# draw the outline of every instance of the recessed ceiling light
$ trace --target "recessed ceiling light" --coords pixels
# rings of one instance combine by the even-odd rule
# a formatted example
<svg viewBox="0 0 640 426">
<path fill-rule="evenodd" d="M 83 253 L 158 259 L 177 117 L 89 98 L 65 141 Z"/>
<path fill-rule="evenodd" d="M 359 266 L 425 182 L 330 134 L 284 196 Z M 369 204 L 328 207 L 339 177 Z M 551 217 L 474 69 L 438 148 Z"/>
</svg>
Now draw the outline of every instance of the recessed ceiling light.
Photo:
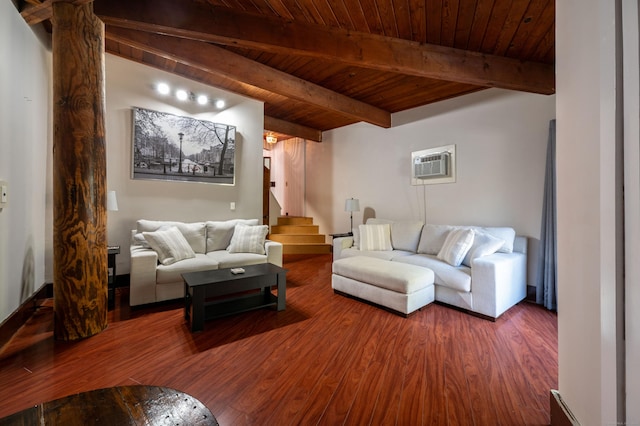
<svg viewBox="0 0 640 426">
<path fill-rule="evenodd" d="M 176 96 L 178 100 L 184 101 L 188 99 L 188 95 L 187 91 L 181 89 L 176 91 Z"/>
<path fill-rule="evenodd" d="M 217 100 L 215 104 L 216 107 L 220 109 L 225 107 L 225 101 L 223 100 Z"/>
<path fill-rule="evenodd" d="M 170 90 L 170 88 L 168 84 L 164 83 L 159 83 L 157 86 L 157 90 L 160 94 L 165 95 L 169 94 Z"/>
<path fill-rule="evenodd" d="M 197 98 L 197 100 L 198 104 L 202 105 L 206 105 L 208 102 L 209 101 L 207 96 L 205 95 L 199 95 Z"/>
</svg>

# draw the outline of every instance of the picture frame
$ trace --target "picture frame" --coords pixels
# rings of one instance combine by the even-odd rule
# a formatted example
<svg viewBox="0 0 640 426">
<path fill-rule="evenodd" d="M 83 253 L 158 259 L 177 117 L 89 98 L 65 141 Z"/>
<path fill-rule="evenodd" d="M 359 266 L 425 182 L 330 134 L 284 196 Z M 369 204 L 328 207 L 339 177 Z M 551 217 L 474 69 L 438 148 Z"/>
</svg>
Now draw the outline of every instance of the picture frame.
<svg viewBox="0 0 640 426">
<path fill-rule="evenodd" d="M 131 162 L 132 179 L 143 179 L 190 182 L 200 182 L 227 185 L 235 185 L 236 126 L 197 119 L 133 106 L 133 134 Z"/>
</svg>

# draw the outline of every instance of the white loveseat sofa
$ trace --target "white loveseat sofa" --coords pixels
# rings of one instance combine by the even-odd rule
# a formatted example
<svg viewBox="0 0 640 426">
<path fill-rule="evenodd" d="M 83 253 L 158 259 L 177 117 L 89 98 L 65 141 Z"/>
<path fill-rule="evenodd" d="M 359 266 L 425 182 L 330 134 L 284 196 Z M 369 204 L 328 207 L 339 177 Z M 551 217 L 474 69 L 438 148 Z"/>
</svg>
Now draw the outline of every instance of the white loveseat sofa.
<svg viewBox="0 0 640 426">
<path fill-rule="evenodd" d="M 432 270 L 434 275 L 435 300 L 494 320 L 511 307 L 526 297 L 527 258 L 527 237 L 516 236 L 514 229 L 505 227 L 456 226 L 425 224 L 419 221 L 393 221 L 381 219 L 369 219 L 366 224 L 354 230 L 354 237 L 335 238 L 333 242 L 334 262 L 340 259 L 358 256 L 372 257 L 397 264 L 417 265 Z M 385 242 L 382 237 L 371 247 L 371 237 L 365 244 L 369 247 L 364 247 L 358 235 L 366 231 L 368 225 L 388 226 L 389 241 Z M 443 250 L 444 246 L 454 240 L 452 231 L 464 230 L 455 234 L 473 234 L 472 243 L 460 257 L 464 247 L 453 247 Z M 455 252 L 456 259 L 451 259 L 451 252 Z M 333 276 L 344 282 L 348 280 Z M 349 281 L 358 285 L 357 281 Z"/>
<path fill-rule="evenodd" d="M 230 268 L 262 263 L 271 263 L 282 267 L 282 244 L 265 239 L 268 229 L 265 225 L 259 225 L 258 219 L 235 219 L 225 221 L 212 221 L 188 223 L 180 222 L 141 220 L 137 221 L 137 229 L 133 230 L 130 248 L 131 261 L 130 282 L 130 305 L 134 306 L 184 297 L 184 284 L 181 273 L 223 268 Z"/>
</svg>

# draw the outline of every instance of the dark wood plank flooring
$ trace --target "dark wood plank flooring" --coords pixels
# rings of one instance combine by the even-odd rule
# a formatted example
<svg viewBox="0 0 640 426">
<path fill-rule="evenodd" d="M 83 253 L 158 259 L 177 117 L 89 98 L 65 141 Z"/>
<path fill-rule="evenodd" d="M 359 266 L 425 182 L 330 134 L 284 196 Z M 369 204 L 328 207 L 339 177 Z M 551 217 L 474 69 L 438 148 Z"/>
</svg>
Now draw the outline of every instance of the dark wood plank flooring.
<svg viewBox="0 0 640 426">
<path fill-rule="evenodd" d="M 261 310 L 207 322 L 203 332 L 192 334 L 184 321 L 181 303 L 168 303 L 140 309 L 129 309 L 127 289 L 118 289 L 115 309 L 109 312 L 109 326 L 103 333 L 75 343 L 53 341 L 52 304 L 46 304 L 0 352 L 0 418 L 42 402 L 79 392 L 106 387 L 140 384 L 176 388 L 201 400 L 223 425 L 347 424 L 352 425 L 541 425 L 549 423 L 549 390 L 557 387 L 557 315 L 525 301 L 510 310 L 494 323 L 435 303 L 406 319 L 358 301 L 333 294 L 330 283 L 331 255 L 285 255 L 287 274 L 287 307 L 286 311 Z"/>
</svg>

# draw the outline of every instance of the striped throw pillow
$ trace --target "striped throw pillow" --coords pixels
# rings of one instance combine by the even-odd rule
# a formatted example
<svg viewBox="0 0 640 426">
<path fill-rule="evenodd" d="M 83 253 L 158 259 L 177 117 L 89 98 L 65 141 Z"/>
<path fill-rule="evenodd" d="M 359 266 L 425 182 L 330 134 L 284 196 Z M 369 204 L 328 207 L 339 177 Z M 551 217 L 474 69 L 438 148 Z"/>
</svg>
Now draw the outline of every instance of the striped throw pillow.
<svg viewBox="0 0 640 426">
<path fill-rule="evenodd" d="M 365 225 L 359 225 L 360 241 L 360 250 L 365 251 L 388 251 L 392 250 L 390 235 L 390 224 L 367 224 Z"/>
<path fill-rule="evenodd" d="M 453 266 L 459 266 L 472 245 L 474 240 L 474 231 L 470 229 L 461 228 L 450 231 L 446 238 L 444 243 L 437 255 L 437 257 Z"/>
<path fill-rule="evenodd" d="M 143 232 L 142 235 L 152 249 L 158 253 L 158 261 L 164 265 L 170 265 L 184 259 L 194 258 L 195 254 L 192 248 L 186 239 L 177 227 L 173 226 L 165 230 L 160 230 L 153 232 Z"/>
<path fill-rule="evenodd" d="M 264 245 L 266 236 L 268 232 L 268 225 L 257 225 L 253 226 L 238 224 L 235 228 L 230 244 L 226 250 L 230 253 L 251 253 L 264 255 L 265 253 Z"/>
</svg>

